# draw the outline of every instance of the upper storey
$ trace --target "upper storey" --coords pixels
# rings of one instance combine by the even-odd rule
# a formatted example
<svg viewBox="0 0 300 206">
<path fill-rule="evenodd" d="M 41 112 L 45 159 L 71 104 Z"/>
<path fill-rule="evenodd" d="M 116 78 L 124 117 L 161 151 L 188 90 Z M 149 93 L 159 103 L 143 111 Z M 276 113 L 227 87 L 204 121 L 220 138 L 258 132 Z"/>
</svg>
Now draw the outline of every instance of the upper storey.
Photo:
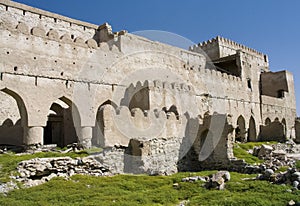
<svg viewBox="0 0 300 206">
<path fill-rule="evenodd" d="M 269 71 L 269 64 L 267 55 L 257 51 L 251 48 L 249 48 L 241 44 L 235 42 L 231 40 L 218 36 L 217 37 L 207 41 L 198 44 L 191 47 L 190 46 L 190 50 L 196 52 L 200 53 L 204 53 L 214 62 L 215 62 L 226 57 L 235 55 L 240 52 L 247 56 L 250 61 L 257 67 L 262 71 Z"/>
</svg>

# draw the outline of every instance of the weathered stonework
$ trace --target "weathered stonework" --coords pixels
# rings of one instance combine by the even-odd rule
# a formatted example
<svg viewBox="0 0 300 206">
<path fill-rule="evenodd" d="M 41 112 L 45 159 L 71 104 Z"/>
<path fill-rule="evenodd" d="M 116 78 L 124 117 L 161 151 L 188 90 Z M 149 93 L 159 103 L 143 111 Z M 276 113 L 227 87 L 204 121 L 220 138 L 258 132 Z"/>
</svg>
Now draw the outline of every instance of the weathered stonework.
<svg viewBox="0 0 300 206">
<path fill-rule="evenodd" d="M 0 48 L 0 144 L 26 145 L 37 144 L 55 144 L 62 146 L 78 141 L 86 147 L 98 146 L 105 149 L 98 159 L 113 166 L 113 172 L 145 172 L 151 174 L 203 169 L 212 165 L 228 165 L 233 158 L 232 146 L 234 141 L 281 140 L 295 138 L 295 120 L 296 114 L 293 77 L 288 71 L 274 72 L 269 71 L 269 63 L 266 55 L 222 37 L 218 37 L 198 45 L 191 46 L 190 51 L 152 41 L 123 31 L 114 32 L 108 23 L 99 26 L 79 21 L 10 1 L 0 0 Z"/>
</svg>

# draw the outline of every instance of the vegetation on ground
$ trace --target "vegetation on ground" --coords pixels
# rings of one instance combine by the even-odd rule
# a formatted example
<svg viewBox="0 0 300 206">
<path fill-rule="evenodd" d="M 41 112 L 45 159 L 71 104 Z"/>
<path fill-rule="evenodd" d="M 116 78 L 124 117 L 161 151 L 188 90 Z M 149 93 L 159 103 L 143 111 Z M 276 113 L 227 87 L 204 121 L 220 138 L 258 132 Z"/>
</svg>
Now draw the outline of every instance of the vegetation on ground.
<svg viewBox="0 0 300 206">
<path fill-rule="evenodd" d="M 209 190 L 204 188 L 204 182 L 181 182 L 182 178 L 190 176 L 206 176 L 217 171 L 203 171 L 195 173 L 180 173 L 169 176 L 126 175 L 118 175 L 111 177 L 94 177 L 90 176 L 76 175 L 67 180 L 60 178 L 55 178 L 44 184 L 30 188 L 24 188 L 12 191 L 5 195 L 0 193 L 0 205 L 7 206 L 14 206 L 18 205 L 27 206 L 70 205 L 75 206 L 87 205 L 91 206 L 96 205 L 106 206 L 117 205 L 117 206 L 154 205 L 160 206 L 177 205 L 181 202 L 186 201 L 186 205 L 194 206 L 203 205 L 229 205 L 233 206 L 238 205 L 285 205 L 291 200 L 300 201 L 300 191 L 292 190 L 292 187 L 288 185 L 276 185 L 266 181 L 255 180 L 255 174 L 250 175 L 231 172 L 231 180 L 226 183 L 225 190 Z M 86 156 L 90 153 L 85 151 L 80 153 L 69 153 L 65 154 L 57 153 L 39 153 L 19 156 L 15 154 L 4 154 L 0 155 L 0 178 L 7 179 L 10 173 L 14 171 L 19 161 L 40 157 L 57 157 L 61 156 L 80 157 Z M 252 148 L 258 144 L 254 143 L 248 143 L 246 144 L 238 144 L 239 148 L 245 151 Z"/>
<path fill-rule="evenodd" d="M 263 160 L 262 160 L 257 157 L 253 155 L 248 153 L 248 151 L 253 149 L 256 146 L 261 146 L 262 144 L 266 144 L 268 145 L 277 143 L 275 142 L 248 142 L 246 143 L 239 143 L 234 145 L 233 152 L 235 157 L 239 159 L 244 159 L 245 161 L 246 162 L 250 164 L 258 164 L 263 163 Z"/>
<path fill-rule="evenodd" d="M 291 200 L 300 201 L 300 191 L 291 191 L 290 186 L 280 185 L 274 185 L 266 181 L 256 181 L 251 179 L 256 175 L 250 175 L 235 173 L 231 173 L 232 179 L 226 183 L 226 189 L 222 191 L 214 190 L 208 190 L 203 187 L 204 183 L 200 181 L 191 183 L 187 182 L 180 182 L 183 177 L 198 175 L 203 176 L 216 172 L 214 171 L 206 171 L 195 173 L 180 173 L 169 176 L 124 175 L 119 175 L 112 177 L 99 177 L 83 176 L 77 175 L 72 177 L 71 180 L 65 180 L 61 178 L 56 178 L 42 185 L 26 189 L 21 189 L 12 191 L 6 196 L 0 194 L 0 205 L 6 206 L 13 206 L 18 205 L 27 206 L 70 205 L 74 206 L 79 205 L 95 205 L 108 206 L 115 205 L 119 206 L 152 205 L 178 205 L 179 202 L 187 200 L 189 205 L 250 205 L 285 205 Z M 173 186 L 174 183 L 178 183 L 178 187 Z"/>
</svg>

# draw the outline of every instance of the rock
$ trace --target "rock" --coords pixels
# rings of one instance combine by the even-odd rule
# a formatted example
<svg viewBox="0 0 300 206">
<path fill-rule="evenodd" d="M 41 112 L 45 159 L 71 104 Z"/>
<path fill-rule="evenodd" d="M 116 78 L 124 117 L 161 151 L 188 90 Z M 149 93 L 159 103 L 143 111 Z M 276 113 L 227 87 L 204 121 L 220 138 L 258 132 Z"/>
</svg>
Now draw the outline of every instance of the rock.
<svg viewBox="0 0 300 206">
<path fill-rule="evenodd" d="M 298 189 L 299 185 L 299 182 L 297 181 L 293 181 L 292 185 L 293 187 Z"/>
<path fill-rule="evenodd" d="M 294 200 L 290 200 L 287 205 L 290 206 L 292 206 L 296 204 Z"/>
<path fill-rule="evenodd" d="M 300 182 L 300 172 L 294 172 L 293 174 L 292 172 L 291 179 L 292 181 L 296 181 Z"/>
<path fill-rule="evenodd" d="M 260 148 L 259 146 L 255 146 L 253 149 L 252 155 L 253 154 L 254 156 L 258 156 L 258 155 Z"/>
<path fill-rule="evenodd" d="M 230 173 L 227 171 L 220 171 L 215 174 L 211 175 L 209 180 L 206 184 L 205 187 L 208 189 L 214 189 L 223 190 L 225 187 L 225 181 L 229 181 L 230 179 Z"/>
<path fill-rule="evenodd" d="M 268 145 L 263 144 L 259 150 L 259 151 L 257 155 L 259 158 L 263 158 L 269 155 L 270 155 L 273 150 L 273 147 Z"/>
<path fill-rule="evenodd" d="M 278 160 L 285 161 L 287 161 L 287 155 L 285 151 L 281 150 L 275 150 L 271 153 L 272 157 L 273 157 L 277 159 Z M 281 163 L 280 161 L 278 162 Z"/>
<path fill-rule="evenodd" d="M 274 174 L 274 171 L 271 169 L 266 169 L 264 173 L 265 176 L 268 177 L 269 177 Z"/>
<path fill-rule="evenodd" d="M 174 183 L 173 186 L 173 188 L 177 189 L 180 188 L 179 184 L 178 183 Z"/>
<path fill-rule="evenodd" d="M 58 157 L 54 158 L 39 158 L 23 161 L 19 163 L 17 169 L 20 174 L 18 181 L 24 182 L 26 187 L 30 187 L 38 185 L 48 181 L 55 177 L 61 177 L 67 179 L 72 176 L 76 174 L 83 174 L 97 176 L 112 175 L 108 167 L 103 165 L 92 157 L 89 157 L 73 159 L 69 157 Z"/>
</svg>

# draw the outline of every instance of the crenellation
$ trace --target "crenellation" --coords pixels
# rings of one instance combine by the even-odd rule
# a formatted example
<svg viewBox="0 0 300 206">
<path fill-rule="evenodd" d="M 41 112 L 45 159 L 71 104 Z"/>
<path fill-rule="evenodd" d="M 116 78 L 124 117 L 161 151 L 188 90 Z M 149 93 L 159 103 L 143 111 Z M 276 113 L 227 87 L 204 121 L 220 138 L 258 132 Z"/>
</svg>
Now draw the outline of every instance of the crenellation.
<svg viewBox="0 0 300 206">
<path fill-rule="evenodd" d="M 0 124 L 0 144 L 3 139 L 21 143 L 41 143 L 46 140 L 57 145 L 54 140 L 50 140 L 43 134 L 50 134 L 52 139 L 67 140 L 67 136 L 78 136 L 88 148 L 94 143 L 104 148 L 120 145 L 128 149 L 130 142 L 153 144 L 157 151 L 147 151 L 154 154 L 163 154 L 165 149 L 169 151 L 172 147 L 176 157 L 172 156 L 171 165 L 179 164 L 180 147 L 193 147 L 189 145 L 182 145 L 187 142 L 198 149 L 203 138 L 217 134 L 213 127 L 225 128 L 216 147 L 209 158 L 225 162 L 226 157 L 232 157 L 232 146 L 234 141 L 239 138 L 243 141 L 257 141 L 266 117 L 274 122 L 274 118 L 285 119 L 286 139 L 294 138 L 295 97 L 293 75 L 285 71 L 273 73 L 269 71 L 267 56 L 255 50 L 233 41 L 219 36 L 207 41 L 191 46 L 189 51 L 157 42 L 122 31 L 114 32 L 108 23 L 98 26 L 82 22 L 9 1 L 0 0 L 1 19 L 0 30 L 1 59 L 0 88 L 0 122 L 5 122 L 6 118 L 17 117 L 22 120 L 22 129 L 26 131 L 33 128 L 33 132 L 29 135 L 21 133 L 15 136 L 5 136 Z M 71 129 L 59 137 L 49 133 L 47 125 L 54 123 L 51 115 L 57 119 L 56 112 L 57 107 L 69 116 L 60 116 L 63 127 L 73 119 L 75 129 Z M 243 137 L 239 136 L 237 128 L 243 127 Z M 201 166 L 202 162 L 197 160 L 195 164 Z M 12 103 L 12 112 L 7 108 Z M 243 126 L 238 120 L 243 119 Z M 177 144 L 174 149 L 172 144 Z"/>
<path fill-rule="evenodd" d="M 36 26 L 38 27 L 33 27 L 31 30 L 31 34 L 35 36 L 41 37 L 45 37 L 46 36 L 46 32 L 45 31 L 42 27 Z"/>
<path fill-rule="evenodd" d="M 29 34 L 29 30 L 28 26 L 24 23 L 23 22 L 19 22 L 19 23 L 16 27 L 17 30 L 21 33 L 25 34 Z"/>
</svg>

